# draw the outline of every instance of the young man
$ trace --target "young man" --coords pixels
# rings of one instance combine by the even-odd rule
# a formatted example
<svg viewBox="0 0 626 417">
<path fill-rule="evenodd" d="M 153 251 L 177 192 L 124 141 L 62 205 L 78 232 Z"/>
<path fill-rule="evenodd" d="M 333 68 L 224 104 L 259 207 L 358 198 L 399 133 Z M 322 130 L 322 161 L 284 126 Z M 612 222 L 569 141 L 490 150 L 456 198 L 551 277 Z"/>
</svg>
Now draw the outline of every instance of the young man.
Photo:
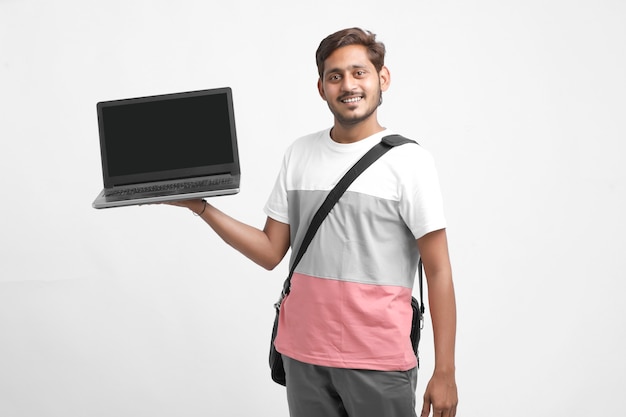
<svg viewBox="0 0 626 417">
<path fill-rule="evenodd" d="M 295 417 L 368 417 L 398 417 L 415 416 L 416 360 L 409 339 L 412 312 L 410 302 L 418 260 L 421 255 L 427 278 L 435 348 L 435 370 L 425 392 L 421 415 L 441 417 L 455 417 L 457 402 L 454 353 L 456 326 L 456 307 L 441 198 L 436 171 L 431 155 L 418 145 L 408 144 L 391 150 L 364 172 L 350 187 L 325 220 L 292 277 L 291 291 L 282 304 L 276 347 L 284 358 L 290 414 Z M 226 242 L 263 267 L 271 270 L 282 260 L 290 246 L 297 248 L 317 207 L 350 166 L 383 137 L 392 133 L 378 123 L 377 110 L 390 83 L 390 72 L 384 65 L 385 48 L 370 32 L 354 28 L 336 32 L 321 42 L 316 55 L 319 74 L 318 89 L 335 118 L 332 128 L 298 139 L 287 150 L 278 179 L 265 207 L 267 218 L 263 231 L 246 225 L 224 214 L 203 200 L 171 203 L 186 207 L 202 217 Z"/>
</svg>

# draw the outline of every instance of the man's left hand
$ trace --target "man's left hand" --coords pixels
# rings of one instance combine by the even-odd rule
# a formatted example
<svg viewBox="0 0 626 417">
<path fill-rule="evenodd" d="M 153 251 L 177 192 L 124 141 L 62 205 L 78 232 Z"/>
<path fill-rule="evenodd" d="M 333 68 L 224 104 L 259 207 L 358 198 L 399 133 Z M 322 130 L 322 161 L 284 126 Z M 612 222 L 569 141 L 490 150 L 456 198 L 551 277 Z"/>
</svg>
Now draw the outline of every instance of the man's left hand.
<svg viewBox="0 0 626 417">
<path fill-rule="evenodd" d="M 430 381 L 426 389 L 424 396 L 424 401 L 421 414 L 421 417 L 428 417 L 432 406 L 433 412 L 432 417 L 455 417 L 458 401 L 457 387 L 455 380 L 454 373 L 445 373 L 436 371 Z"/>
</svg>

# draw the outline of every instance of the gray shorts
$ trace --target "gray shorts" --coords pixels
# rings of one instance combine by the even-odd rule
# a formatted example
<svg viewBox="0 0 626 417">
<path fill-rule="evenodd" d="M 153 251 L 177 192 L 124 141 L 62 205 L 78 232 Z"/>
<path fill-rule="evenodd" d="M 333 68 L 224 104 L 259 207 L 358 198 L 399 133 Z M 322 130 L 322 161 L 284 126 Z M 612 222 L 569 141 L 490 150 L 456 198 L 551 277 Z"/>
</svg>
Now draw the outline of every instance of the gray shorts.
<svg viewBox="0 0 626 417">
<path fill-rule="evenodd" d="M 379 371 L 335 368 L 306 364 L 287 357 L 283 355 L 283 359 L 287 382 L 286 386 L 290 417 L 415 417 L 417 373 L 416 368 L 406 371 Z"/>
</svg>

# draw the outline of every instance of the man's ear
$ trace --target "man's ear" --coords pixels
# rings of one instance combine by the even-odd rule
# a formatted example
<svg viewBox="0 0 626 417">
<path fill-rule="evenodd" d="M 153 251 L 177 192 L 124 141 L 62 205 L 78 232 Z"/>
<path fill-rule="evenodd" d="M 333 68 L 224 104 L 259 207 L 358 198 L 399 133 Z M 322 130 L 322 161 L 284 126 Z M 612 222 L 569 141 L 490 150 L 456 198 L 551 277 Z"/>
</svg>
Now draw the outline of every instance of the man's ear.
<svg viewBox="0 0 626 417">
<path fill-rule="evenodd" d="M 383 91 L 387 91 L 390 85 L 391 81 L 390 73 L 387 67 L 385 66 L 384 65 L 379 73 L 379 78 L 382 92 Z"/>
<path fill-rule="evenodd" d="M 324 92 L 323 85 L 321 78 L 319 78 L 317 83 L 318 91 L 321 97 L 324 101 L 326 101 L 326 97 Z"/>
</svg>

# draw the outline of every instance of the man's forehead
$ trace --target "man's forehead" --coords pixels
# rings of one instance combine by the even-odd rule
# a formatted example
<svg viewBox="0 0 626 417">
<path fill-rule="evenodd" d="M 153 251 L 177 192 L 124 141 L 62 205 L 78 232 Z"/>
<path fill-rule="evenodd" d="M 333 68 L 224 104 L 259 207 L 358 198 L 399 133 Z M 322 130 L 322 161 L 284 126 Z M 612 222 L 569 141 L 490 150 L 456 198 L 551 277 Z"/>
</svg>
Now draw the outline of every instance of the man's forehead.
<svg viewBox="0 0 626 417">
<path fill-rule="evenodd" d="M 365 69 L 373 67 L 373 63 L 371 62 L 365 47 L 361 45 L 349 45 L 336 49 L 325 61 L 325 68 L 324 73 L 343 71 L 358 69 Z"/>
</svg>

